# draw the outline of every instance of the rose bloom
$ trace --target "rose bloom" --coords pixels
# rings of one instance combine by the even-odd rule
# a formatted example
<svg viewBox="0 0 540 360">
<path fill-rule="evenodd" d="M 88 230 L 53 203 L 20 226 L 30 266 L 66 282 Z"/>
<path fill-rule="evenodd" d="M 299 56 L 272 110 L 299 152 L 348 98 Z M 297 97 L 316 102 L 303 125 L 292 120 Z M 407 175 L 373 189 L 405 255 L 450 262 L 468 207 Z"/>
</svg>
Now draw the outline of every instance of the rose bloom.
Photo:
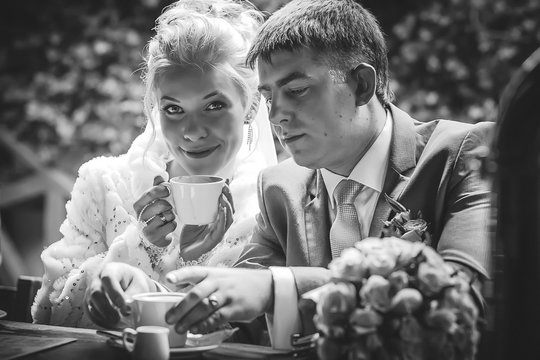
<svg viewBox="0 0 540 360">
<path fill-rule="evenodd" d="M 397 270 L 397 271 L 391 273 L 388 277 L 388 281 L 390 282 L 391 288 L 392 293 L 396 293 L 400 290 L 407 287 L 409 283 L 409 277 L 407 273 L 405 271 L 401 270 Z"/>
<path fill-rule="evenodd" d="M 353 285 L 348 283 L 330 283 L 326 288 L 323 294 L 321 294 L 320 300 L 317 305 L 317 313 L 329 316 L 329 320 L 335 320 L 332 318 L 340 318 L 351 313 L 355 306 L 356 302 L 355 289 Z"/>
<path fill-rule="evenodd" d="M 390 284 L 388 280 L 383 277 L 379 275 L 371 275 L 362 287 L 360 291 L 360 295 L 364 302 L 369 305 L 374 309 L 379 311 L 386 312 L 389 308 L 391 303 L 390 294 Z"/>
<path fill-rule="evenodd" d="M 427 263 L 433 266 L 434 267 L 443 268 L 447 269 L 446 264 L 440 255 L 432 248 L 428 246 L 424 246 L 422 252 L 426 259 L 425 263 Z"/>
<path fill-rule="evenodd" d="M 317 313 L 314 318 L 315 323 L 318 329 L 322 331 L 327 336 L 333 338 L 338 338 L 344 336 L 346 331 L 346 327 L 348 323 L 349 316 L 354 309 L 356 304 L 356 294 L 354 286 L 349 283 L 330 283 L 325 287 L 325 291 L 321 295 L 317 307 Z"/>
<path fill-rule="evenodd" d="M 371 309 L 364 309 L 356 308 L 349 318 L 349 323 L 354 331 L 357 335 L 361 335 L 373 332 L 375 332 L 377 327 L 382 324 L 383 320 L 383 316 Z"/>
<path fill-rule="evenodd" d="M 452 285 L 451 277 L 447 271 L 447 268 L 443 266 L 441 267 L 435 266 L 427 262 L 424 262 L 419 265 L 417 274 L 419 282 L 419 287 L 421 291 L 429 295 L 435 294 L 441 291 L 446 286 Z"/>
<path fill-rule="evenodd" d="M 363 239 L 355 244 L 355 247 L 363 253 L 366 254 L 370 254 L 376 252 L 383 251 L 387 246 L 386 240 L 384 237 L 383 239 L 375 237 L 371 237 Z"/>
<path fill-rule="evenodd" d="M 397 262 L 396 266 L 404 266 L 410 263 L 413 259 L 417 257 L 420 252 L 426 247 L 424 243 L 418 242 L 413 242 L 399 238 L 392 237 L 385 239 L 388 241 L 388 245 L 395 256 Z"/>
<path fill-rule="evenodd" d="M 372 253 L 367 256 L 366 257 L 367 268 L 368 267 L 371 274 L 375 275 L 379 275 L 385 277 L 389 275 L 396 267 L 396 259 L 394 255 L 389 252 L 385 251 L 380 252 Z"/>
<path fill-rule="evenodd" d="M 413 288 L 404 288 L 395 294 L 391 301 L 391 308 L 393 312 L 397 313 L 402 315 L 411 314 L 419 308 L 422 304 L 423 298 L 421 293 L 417 290 Z"/>
<path fill-rule="evenodd" d="M 355 248 L 346 248 L 341 254 L 341 256 L 333 260 L 329 265 L 330 270 L 333 278 L 355 282 L 359 282 L 366 277 L 367 271 L 367 265 L 365 257 L 362 252 L 361 252 Z"/>
</svg>

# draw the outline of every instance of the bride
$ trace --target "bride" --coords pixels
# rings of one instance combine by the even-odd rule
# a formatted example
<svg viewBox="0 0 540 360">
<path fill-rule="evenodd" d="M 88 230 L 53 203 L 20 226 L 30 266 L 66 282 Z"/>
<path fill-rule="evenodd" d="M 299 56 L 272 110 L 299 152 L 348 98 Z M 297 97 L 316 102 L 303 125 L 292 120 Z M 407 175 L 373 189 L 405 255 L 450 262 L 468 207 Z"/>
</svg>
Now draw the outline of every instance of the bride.
<svg viewBox="0 0 540 360">
<path fill-rule="evenodd" d="M 88 291 L 92 280 L 97 278 L 105 263 L 120 262 L 137 268 L 158 284 L 170 270 L 192 265 L 229 266 L 235 262 L 254 225 L 254 217 L 258 210 L 256 187 L 258 171 L 277 162 L 266 108 L 259 100 L 256 73 L 245 65 L 245 56 L 263 18 L 256 9 L 227 0 L 180 0 L 166 9 L 156 22 L 156 35 L 148 42 L 144 76 L 146 90 L 144 104 L 148 123 L 144 132 L 134 141 L 126 154 L 116 157 L 98 157 L 82 165 L 67 206 L 67 217 L 60 229 L 63 238 L 43 251 L 42 258 L 45 270 L 42 287 L 37 294 L 32 310 L 34 322 L 69 326 L 94 327 L 93 319 L 98 325 L 108 325 L 118 319 L 104 319 L 85 308 L 85 293 L 89 303 L 108 298 L 102 293 Z M 217 175 L 228 179 L 219 203 L 218 217 L 214 223 L 206 226 L 187 226 L 178 222 L 168 184 L 169 179 L 176 176 L 198 174 Z"/>
</svg>

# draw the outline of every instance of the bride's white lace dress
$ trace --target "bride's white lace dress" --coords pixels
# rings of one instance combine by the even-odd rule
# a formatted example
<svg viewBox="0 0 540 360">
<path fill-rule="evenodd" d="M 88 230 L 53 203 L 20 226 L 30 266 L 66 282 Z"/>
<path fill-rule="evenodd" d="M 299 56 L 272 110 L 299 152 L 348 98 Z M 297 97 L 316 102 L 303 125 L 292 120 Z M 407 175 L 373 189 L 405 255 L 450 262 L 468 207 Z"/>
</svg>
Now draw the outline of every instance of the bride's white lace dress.
<svg viewBox="0 0 540 360">
<path fill-rule="evenodd" d="M 80 327 L 96 327 L 83 311 L 83 301 L 88 282 L 104 262 L 119 261 L 131 264 L 141 269 L 153 279 L 162 282 L 167 272 L 186 265 L 231 266 L 238 257 L 243 245 L 250 237 L 258 210 L 256 186 L 259 171 L 266 166 L 273 165 L 276 161 L 271 134 L 266 118 L 266 109 L 261 105 L 255 122 L 258 136 L 253 150 L 243 146 L 237 157 L 229 184 L 235 206 L 234 221 L 221 242 L 212 250 L 194 261 L 186 262 L 180 256 L 180 241 L 181 223 L 174 231 L 171 244 L 157 261 L 150 258 L 142 240 L 141 233 L 132 204 L 141 194 L 152 186 L 154 177 L 159 175 L 168 180 L 166 167 L 171 158 L 158 128 L 154 142 L 149 128 L 135 140 L 126 154 L 116 157 L 100 157 L 90 160 L 81 167 L 69 201 L 66 206 L 67 216 L 60 229 L 63 238 L 43 251 L 41 258 L 45 269 L 42 288 L 38 291 L 32 310 L 33 322 Z"/>
</svg>

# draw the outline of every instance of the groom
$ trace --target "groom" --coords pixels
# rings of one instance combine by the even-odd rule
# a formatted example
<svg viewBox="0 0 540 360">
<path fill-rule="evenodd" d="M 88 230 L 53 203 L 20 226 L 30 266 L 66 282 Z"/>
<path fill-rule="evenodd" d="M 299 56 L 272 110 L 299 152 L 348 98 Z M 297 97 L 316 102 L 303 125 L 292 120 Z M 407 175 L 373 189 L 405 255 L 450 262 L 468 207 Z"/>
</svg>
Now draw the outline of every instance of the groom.
<svg viewBox="0 0 540 360">
<path fill-rule="evenodd" d="M 290 334 L 306 331 L 296 305 L 300 295 L 327 282 L 329 278 L 328 263 L 358 239 L 380 235 L 383 222 L 394 216 L 384 194 L 398 201 L 415 214 L 419 211 L 428 223 L 432 244 L 448 263 L 481 279 L 487 278 L 489 252 L 487 228 L 491 192 L 468 164 L 478 146 L 485 145 L 490 126 L 486 123 L 471 125 L 443 120 L 421 123 L 390 103 L 393 95 L 389 89 L 386 45 L 376 19 L 360 5 L 351 0 L 294 0 L 270 17 L 258 34 L 247 60 L 253 67 L 257 62 L 260 78 L 260 90 L 266 99 L 270 112 L 270 119 L 280 140 L 292 158 L 262 172 L 259 181 L 259 198 L 260 212 L 251 242 L 245 248 L 235 269 L 196 267 L 184 268 L 167 274 L 170 285 L 195 284 L 184 300 L 167 314 L 168 322 L 177 324 L 177 331 L 207 331 L 229 321 L 247 321 L 266 313 L 271 323 L 270 330 L 274 348 L 290 347 Z"/>
</svg>

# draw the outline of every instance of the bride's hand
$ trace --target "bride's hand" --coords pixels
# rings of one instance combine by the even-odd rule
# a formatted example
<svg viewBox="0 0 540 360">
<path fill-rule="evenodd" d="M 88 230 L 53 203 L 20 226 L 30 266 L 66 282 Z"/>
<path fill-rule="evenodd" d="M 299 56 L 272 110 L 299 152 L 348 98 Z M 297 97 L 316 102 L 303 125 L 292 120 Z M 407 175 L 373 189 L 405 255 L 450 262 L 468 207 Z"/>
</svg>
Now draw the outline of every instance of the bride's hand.
<svg viewBox="0 0 540 360">
<path fill-rule="evenodd" d="M 205 253 L 211 250 L 222 240 L 225 233 L 231 225 L 233 221 L 234 207 L 232 196 L 228 185 L 224 185 L 218 204 L 218 213 L 216 219 L 213 223 L 206 225 L 185 225 L 180 235 L 181 247 L 180 253 L 185 262 L 195 260 Z"/>
<path fill-rule="evenodd" d="M 138 217 L 139 221 L 146 224 L 142 231 L 147 240 L 156 246 L 163 247 L 167 246 L 171 242 L 166 236 L 175 230 L 177 224 L 175 220 L 176 218 L 172 210 L 172 205 L 165 199 L 170 195 L 170 191 L 162 176 L 156 176 L 153 183 L 153 187 L 143 194 L 133 205 L 133 207 Z"/>
</svg>

